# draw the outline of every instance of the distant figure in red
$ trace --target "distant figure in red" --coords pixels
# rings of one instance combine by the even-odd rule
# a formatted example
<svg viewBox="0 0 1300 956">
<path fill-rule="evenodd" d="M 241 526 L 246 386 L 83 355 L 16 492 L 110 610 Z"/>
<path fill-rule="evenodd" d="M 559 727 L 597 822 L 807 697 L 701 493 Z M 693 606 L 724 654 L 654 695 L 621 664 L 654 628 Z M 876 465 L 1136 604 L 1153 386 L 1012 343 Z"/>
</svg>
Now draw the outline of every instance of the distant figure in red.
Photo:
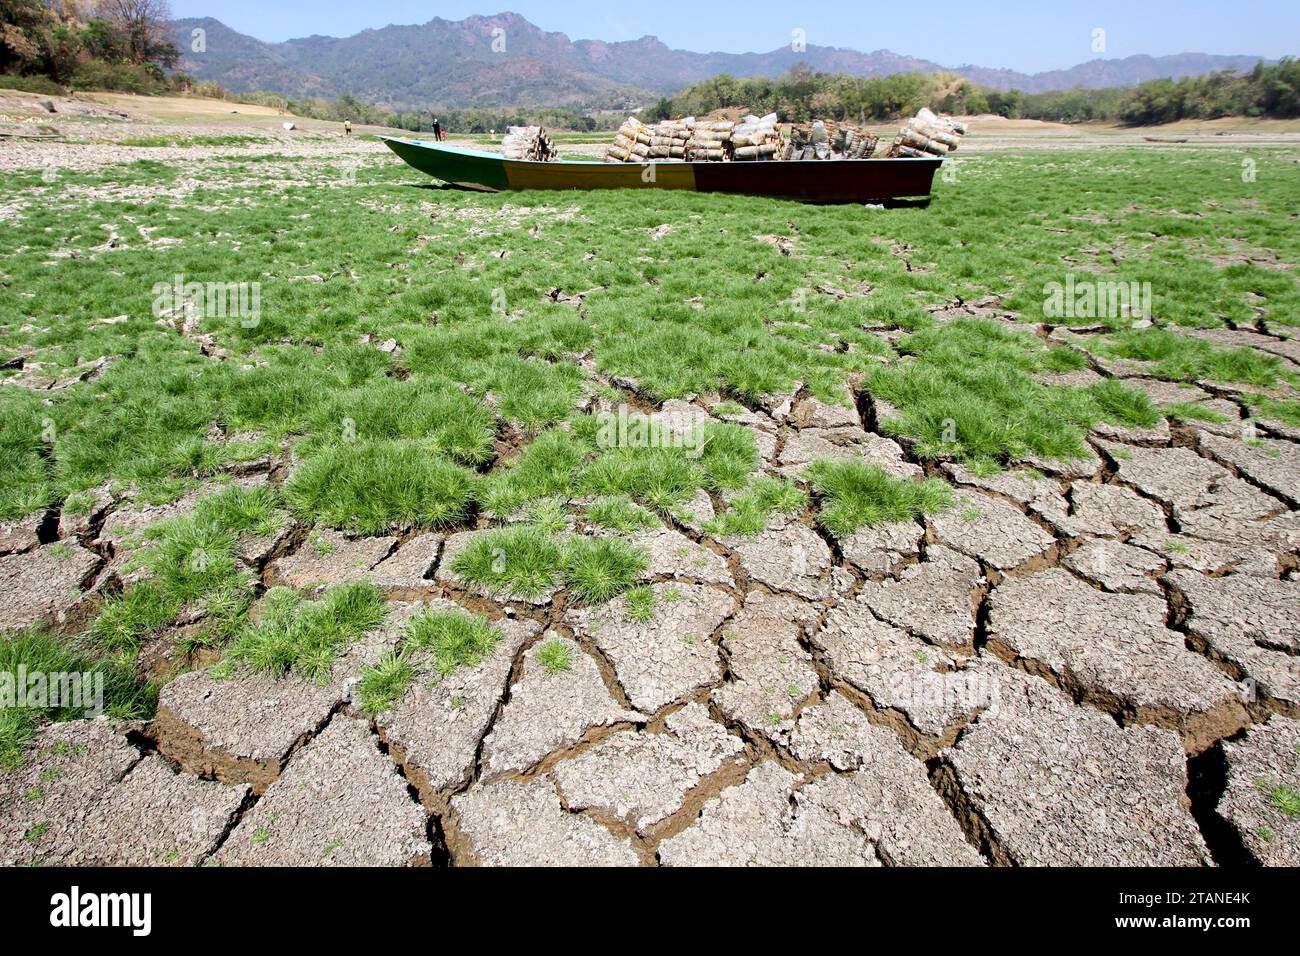
<svg viewBox="0 0 1300 956">
<path fill-rule="evenodd" d="M 436 141 L 442 141 L 444 138 L 443 130 L 438 119 L 436 117 L 433 121 L 432 128 Z"/>
</svg>

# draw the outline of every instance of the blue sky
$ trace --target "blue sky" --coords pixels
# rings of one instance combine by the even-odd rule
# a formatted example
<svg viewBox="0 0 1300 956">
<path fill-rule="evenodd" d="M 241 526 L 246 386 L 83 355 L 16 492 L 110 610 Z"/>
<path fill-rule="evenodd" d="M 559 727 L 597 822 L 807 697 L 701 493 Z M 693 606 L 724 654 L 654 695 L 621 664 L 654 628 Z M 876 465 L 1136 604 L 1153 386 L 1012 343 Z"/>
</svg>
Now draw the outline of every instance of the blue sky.
<svg viewBox="0 0 1300 956">
<path fill-rule="evenodd" d="M 344 37 L 369 27 L 426 22 L 437 15 L 446 19 L 512 10 L 546 30 L 564 32 L 574 39 L 628 40 L 652 33 L 672 47 L 698 51 L 768 51 L 789 42 L 793 28 L 805 29 L 808 43 L 869 51 L 884 48 L 954 66 L 968 64 L 1033 72 L 1066 67 L 1098 57 L 1197 52 L 1277 56 L 1300 53 L 1300 0 L 1266 0 L 1226 3 L 1221 0 L 1094 0 L 1089 3 L 1015 0 L 901 2 L 872 0 L 830 2 L 774 0 L 720 2 L 673 0 L 458 0 L 438 3 L 392 0 L 170 0 L 175 16 L 211 16 L 244 33 L 272 42 L 316 33 Z M 1106 50 L 1100 54 L 1093 52 L 1093 30 L 1105 29 Z"/>
</svg>

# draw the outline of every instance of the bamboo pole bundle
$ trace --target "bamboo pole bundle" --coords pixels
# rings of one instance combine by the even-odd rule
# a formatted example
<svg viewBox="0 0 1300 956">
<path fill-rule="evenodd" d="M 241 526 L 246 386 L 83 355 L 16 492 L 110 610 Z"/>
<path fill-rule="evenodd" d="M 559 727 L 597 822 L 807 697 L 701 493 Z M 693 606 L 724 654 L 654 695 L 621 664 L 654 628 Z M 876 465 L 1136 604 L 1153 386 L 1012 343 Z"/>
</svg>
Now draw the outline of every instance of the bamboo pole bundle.
<svg viewBox="0 0 1300 956">
<path fill-rule="evenodd" d="M 696 123 L 692 131 L 691 138 L 687 141 L 685 158 L 689 161 L 724 161 L 730 158 L 732 145 L 731 138 L 736 125 L 733 121 L 714 121 L 703 123 Z"/>
<path fill-rule="evenodd" d="M 885 155 L 919 158 L 936 156 L 943 157 L 957 148 L 967 129 L 965 124 L 957 122 L 946 116 L 939 116 L 927 108 L 921 108 L 915 117 L 908 119 Z"/>
<path fill-rule="evenodd" d="M 967 125 L 953 120 L 949 117 L 938 115 L 924 106 L 918 112 L 916 118 L 922 122 L 939 129 L 954 133 L 958 136 L 964 136 L 968 131 Z"/>
<path fill-rule="evenodd" d="M 937 141 L 933 140 L 909 127 L 902 127 L 895 141 L 896 144 L 908 146 L 941 157 L 946 155 L 949 151 L 948 147 Z"/>
<path fill-rule="evenodd" d="M 907 120 L 906 128 L 942 145 L 949 151 L 957 149 L 961 137 L 955 133 L 949 132 L 925 122 L 917 117 Z"/>
<path fill-rule="evenodd" d="M 630 116 L 619 129 L 612 144 L 607 148 L 604 158 L 606 162 L 633 162 L 681 160 L 685 158 L 687 144 L 691 136 L 694 118 L 665 121 L 649 126 Z"/>
<path fill-rule="evenodd" d="M 629 116 L 619 128 L 612 144 L 608 147 L 604 158 L 606 162 L 630 162 L 643 161 L 648 155 L 652 136 L 649 127 L 634 117 Z"/>
<path fill-rule="evenodd" d="M 502 154 L 505 159 L 537 161 L 554 161 L 558 159 L 558 151 L 541 126 L 530 126 L 526 127 L 510 126 L 502 140 Z"/>
</svg>

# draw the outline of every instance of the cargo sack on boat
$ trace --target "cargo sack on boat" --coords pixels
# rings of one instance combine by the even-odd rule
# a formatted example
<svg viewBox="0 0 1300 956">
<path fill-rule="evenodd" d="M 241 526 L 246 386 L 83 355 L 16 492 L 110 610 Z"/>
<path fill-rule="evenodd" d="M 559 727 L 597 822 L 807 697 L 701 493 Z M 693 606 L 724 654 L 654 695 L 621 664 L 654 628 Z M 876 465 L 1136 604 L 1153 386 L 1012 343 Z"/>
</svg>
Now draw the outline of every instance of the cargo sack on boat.
<svg viewBox="0 0 1300 956">
<path fill-rule="evenodd" d="M 789 138 L 782 147 L 781 158 L 789 160 L 834 159 L 858 159 L 869 158 L 874 152 L 879 138 L 856 125 L 828 120 L 816 120 L 809 123 L 793 124 L 790 128 Z"/>
<path fill-rule="evenodd" d="M 502 154 L 505 159 L 549 162 L 559 159 L 556 149 L 542 127 L 538 126 L 530 126 L 524 127 L 510 126 L 502 140 Z"/>
<path fill-rule="evenodd" d="M 968 131 L 967 125 L 953 120 L 949 117 L 936 114 L 927 108 L 923 107 L 917 112 L 916 119 L 931 126 L 954 133 L 958 136 L 964 136 Z"/>
<path fill-rule="evenodd" d="M 731 132 L 732 158 L 738 161 L 778 160 L 784 151 L 784 142 L 777 121 L 777 114 L 772 113 L 762 117 L 747 114 Z"/>
</svg>

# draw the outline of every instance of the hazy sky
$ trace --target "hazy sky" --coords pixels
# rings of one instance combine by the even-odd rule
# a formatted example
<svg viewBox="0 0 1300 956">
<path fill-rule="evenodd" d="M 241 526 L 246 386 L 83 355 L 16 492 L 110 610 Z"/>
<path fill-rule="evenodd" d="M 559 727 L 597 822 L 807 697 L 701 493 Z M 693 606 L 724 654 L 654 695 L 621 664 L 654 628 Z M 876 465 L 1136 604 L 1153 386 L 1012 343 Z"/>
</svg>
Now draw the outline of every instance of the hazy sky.
<svg viewBox="0 0 1300 956">
<path fill-rule="evenodd" d="M 1300 53 L 1300 0 L 1182 0 L 1097 0 L 1069 3 L 1046 0 L 932 0 L 928 2 L 783 0 L 650 0 L 458 0 L 435 3 L 398 0 L 170 0 L 175 16 L 211 16 L 242 32 L 271 42 L 314 34 L 346 36 L 371 27 L 426 22 L 436 16 L 448 19 L 513 10 L 545 30 L 564 32 L 574 39 L 627 40 L 653 34 L 672 47 L 696 51 L 765 52 L 789 43 L 793 28 L 805 29 L 808 43 L 869 51 L 884 48 L 953 66 L 969 64 L 1034 72 L 1066 67 L 1097 57 L 1194 52 L 1261 55 L 1270 58 Z M 1105 29 L 1105 53 L 1093 52 L 1093 30 Z"/>
</svg>

